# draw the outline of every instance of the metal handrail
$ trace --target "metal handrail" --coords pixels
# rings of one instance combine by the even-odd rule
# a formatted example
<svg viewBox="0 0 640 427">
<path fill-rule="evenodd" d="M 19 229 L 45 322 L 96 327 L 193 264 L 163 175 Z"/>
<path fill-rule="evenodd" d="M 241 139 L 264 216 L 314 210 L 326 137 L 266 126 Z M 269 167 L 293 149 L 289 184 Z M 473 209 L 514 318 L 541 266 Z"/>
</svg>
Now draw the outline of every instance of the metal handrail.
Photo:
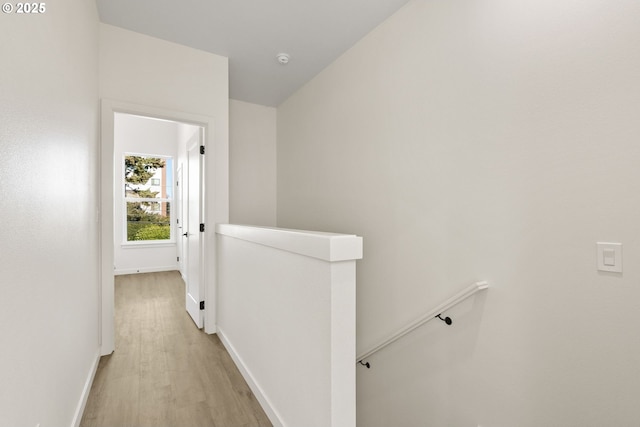
<svg viewBox="0 0 640 427">
<path fill-rule="evenodd" d="M 368 363 L 363 363 L 363 360 L 384 348 L 429 321 L 439 317 L 443 312 L 467 298 L 482 290 L 487 289 L 489 285 L 486 281 L 481 281 L 473 284 L 447 300 L 416 320 L 402 328 L 383 341 L 357 356 L 356 362 L 368 367 Z M 440 320 L 446 321 L 447 324 L 452 324 L 449 318 L 444 319 L 440 318 Z"/>
</svg>

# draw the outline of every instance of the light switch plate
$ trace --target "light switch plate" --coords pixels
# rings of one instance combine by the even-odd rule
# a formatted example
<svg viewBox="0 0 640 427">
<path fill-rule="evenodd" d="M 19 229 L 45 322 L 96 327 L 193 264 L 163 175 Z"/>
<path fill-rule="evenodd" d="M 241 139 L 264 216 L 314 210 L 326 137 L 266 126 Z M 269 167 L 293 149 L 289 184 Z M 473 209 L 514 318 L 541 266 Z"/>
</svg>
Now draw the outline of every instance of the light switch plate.
<svg viewBox="0 0 640 427">
<path fill-rule="evenodd" d="M 597 242 L 597 271 L 614 272 L 622 273 L 622 244 L 620 243 Z"/>
</svg>

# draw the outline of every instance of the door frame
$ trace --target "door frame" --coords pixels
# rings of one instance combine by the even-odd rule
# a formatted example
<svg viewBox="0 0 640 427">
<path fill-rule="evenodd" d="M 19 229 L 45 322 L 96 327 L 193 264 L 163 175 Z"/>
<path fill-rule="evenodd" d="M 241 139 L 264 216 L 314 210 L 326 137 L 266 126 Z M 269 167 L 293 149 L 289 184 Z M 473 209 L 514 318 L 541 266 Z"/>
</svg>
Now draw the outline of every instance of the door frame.
<svg viewBox="0 0 640 427">
<path fill-rule="evenodd" d="M 202 279 L 204 283 L 204 300 L 206 301 L 204 313 L 204 332 L 211 334 L 216 332 L 217 287 L 215 229 L 215 224 L 229 222 L 229 151 L 228 142 L 214 137 L 215 121 L 212 117 L 106 99 L 101 99 L 100 200 L 99 218 L 100 222 L 100 254 L 101 264 L 99 300 L 99 330 L 101 355 L 111 354 L 115 348 L 114 283 L 114 113 L 122 113 L 150 117 L 197 125 L 204 129 L 203 141 L 209 151 L 205 154 L 203 163 L 204 175 L 202 186 L 205 227 L 202 246 Z"/>
</svg>

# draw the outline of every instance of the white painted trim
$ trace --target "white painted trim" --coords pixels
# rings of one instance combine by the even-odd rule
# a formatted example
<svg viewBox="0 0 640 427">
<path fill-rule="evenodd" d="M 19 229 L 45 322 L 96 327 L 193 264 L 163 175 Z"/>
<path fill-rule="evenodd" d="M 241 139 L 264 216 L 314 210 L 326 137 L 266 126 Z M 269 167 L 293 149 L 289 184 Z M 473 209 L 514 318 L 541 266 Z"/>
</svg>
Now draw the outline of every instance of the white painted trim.
<svg viewBox="0 0 640 427">
<path fill-rule="evenodd" d="M 244 240 L 263 245 L 331 262 L 362 259 L 363 253 L 363 244 L 362 237 L 351 235 L 301 230 L 297 230 L 268 227 L 259 227 L 230 224 L 216 224 L 216 232 L 219 234 Z"/>
<path fill-rule="evenodd" d="M 124 275 L 131 274 L 146 273 L 157 272 L 174 271 L 178 271 L 178 265 L 172 265 L 170 266 L 148 267 L 144 268 L 140 268 L 122 269 L 114 270 L 114 275 Z"/>
<path fill-rule="evenodd" d="M 71 427 L 79 427 L 83 416 L 86 405 L 97 370 L 99 363 L 101 355 L 99 354 L 101 353 L 100 348 L 98 348 L 91 367 L 87 378 L 75 412 Z"/>
<path fill-rule="evenodd" d="M 217 285 L 215 235 L 213 224 L 229 222 L 229 152 L 228 141 L 214 136 L 215 120 L 211 117 L 106 99 L 102 99 L 101 104 L 101 240 L 101 251 L 100 333 L 101 355 L 113 353 L 115 346 L 114 290 L 114 262 L 113 258 L 114 246 L 113 230 L 114 188 L 113 164 L 114 160 L 114 112 L 123 113 L 169 120 L 201 126 L 205 129 L 204 143 L 208 148 L 205 157 L 205 168 L 206 172 L 204 186 L 205 196 L 203 200 L 205 211 L 205 222 L 208 227 L 204 237 L 203 262 L 204 299 L 207 303 L 204 313 L 204 330 L 208 333 L 216 333 Z"/>
<path fill-rule="evenodd" d="M 100 329 L 99 333 L 101 349 L 101 355 L 111 354 L 115 348 L 114 290 L 114 199 L 114 117 L 115 107 L 111 102 L 103 100 L 101 104 L 101 140 L 100 163 L 100 246 L 101 261 L 100 266 Z"/>
<path fill-rule="evenodd" d="M 175 239 L 173 240 L 165 241 L 161 241 L 162 243 L 150 241 L 146 241 L 126 242 L 121 244 L 120 247 L 127 250 L 132 249 L 147 249 L 169 247 L 176 247 L 177 245 Z"/>
<path fill-rule="evenodd" d="M 281 418 L 262 389 L 256 381 L 253 376 L 224 333 L 219 327 L 217 333 L 217 334 L 226 349 L 232 358 L 234 362 L 268 417 L 274 427 L 285 427 L 285 425 Z"/>
</svg>

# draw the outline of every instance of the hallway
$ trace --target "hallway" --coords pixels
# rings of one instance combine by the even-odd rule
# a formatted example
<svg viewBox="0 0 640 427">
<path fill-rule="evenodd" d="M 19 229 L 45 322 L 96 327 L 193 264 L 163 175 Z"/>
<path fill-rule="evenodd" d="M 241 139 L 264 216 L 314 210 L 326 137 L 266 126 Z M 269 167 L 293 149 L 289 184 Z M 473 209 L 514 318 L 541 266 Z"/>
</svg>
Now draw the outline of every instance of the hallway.
<svg viewBox="0 0 640 427">
<path fill-rule="evenodd" d="M 117 276 L 115 282 L 116 352 L 101 359 L 81 423 L 81 427 L 134 426 L 224 426 L 243 427 L 272 426 L 216 334 L 208 335 L 196 328 L 184 308 L 184 285 L 179 272 L 168 272 Z"/>
</svg>

